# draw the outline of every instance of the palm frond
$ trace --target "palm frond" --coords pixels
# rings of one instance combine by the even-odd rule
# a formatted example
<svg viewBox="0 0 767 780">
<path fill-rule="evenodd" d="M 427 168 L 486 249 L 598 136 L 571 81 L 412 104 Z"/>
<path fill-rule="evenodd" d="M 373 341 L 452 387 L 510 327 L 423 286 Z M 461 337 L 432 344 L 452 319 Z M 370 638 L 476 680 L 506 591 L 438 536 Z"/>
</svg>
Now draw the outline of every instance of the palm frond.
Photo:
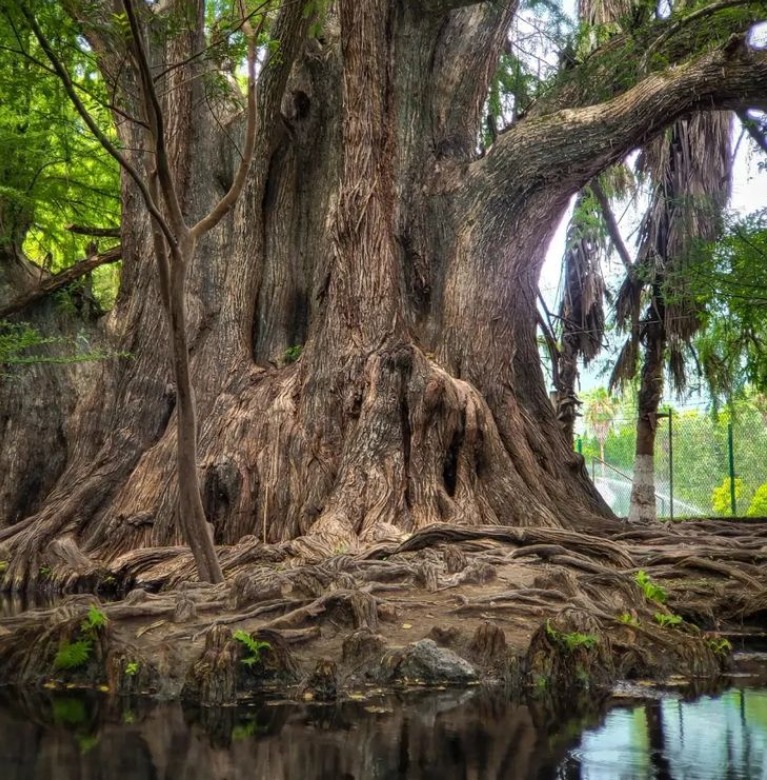
<svg viewBox="0 0 767 780">
<path fill-rule="evenodd" d="M 593 199 L 587 190 L 579 195 L 567 235 L 567 248 L 564 258 L 564 270 L 565 284 L 559 311 L 563 340 L 567 340 L 574 352 L 587 364 L 600 352 L 605 328 L 604 299 L 606 287 L 601 269 L 601 257 L 605 250 L 605 237 L 600 214 Z"/>
<path fill-rule="evenodd" d="M 641 275 L 635 275 L 630 277 L 625 277 L 619 289 L 615 302 L 616 323 L 620 331 L 625 332 L 632 330 L 638 321 L 642 303 L 644 286 L 645 282 Z"/>
<path fill-rule="evenodd" d="M 687 388 L 687 379 L 686 362 L 683 350 L 683 343 L 676 339 L 669 341 L 668 350 L 668 361 L 669 373 L 672 385 L 678 395 L 683 395 Z"/>
<path fill-rule="evenodd" d="M 639 351 L 638 349 L 639 343 L 639 339 L 631 336 L 625 342 L 614 365 L 608 383 L 608 387 L 611 392 L 617 389 L 622 389 L 636 377 Z"/>
</svg>

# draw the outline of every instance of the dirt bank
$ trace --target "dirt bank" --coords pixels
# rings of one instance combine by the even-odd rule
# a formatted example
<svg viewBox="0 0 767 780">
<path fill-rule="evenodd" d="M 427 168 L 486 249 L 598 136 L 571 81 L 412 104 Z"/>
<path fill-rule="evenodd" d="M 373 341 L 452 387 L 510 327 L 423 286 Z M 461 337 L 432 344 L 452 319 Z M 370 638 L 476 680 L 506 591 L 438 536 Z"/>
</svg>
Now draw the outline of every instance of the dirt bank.
<svg viewBox="0 0 767 780">
<path fill-rule="evenodd" d="M 193 582 L 191 557 L 181 549 L 143 550 L 78 574 L 54 557 L 46 576 L 51 591 L 64 581 L 70 587 L 92 586 L 103 598 L 85 593 L 65 596 L 53 606 L 0 618 L 0 682 L 31 686 L 99 686 L 115 693 L 141 693 L 166 699 L 186 698 L 205 703 L 228 703 L 270 691 L 300 699 L 328 700 L 351 695 L 370 686 L 463 685 L 496 681 L 566 700 L 608 689 L 617 679 L 674 675 L 713 678 L 728 665 L 727 633 L 761 625 L 767 608 L 767 524 L 711 521 L 667 526 L 623 526 L 604 538 L 552 529 L 430 527 L 401 542 L 384 543 L 355 554 L 342 553 L 317 563 L 296 554 L 296 545 L 264 545 L 253 539 L 219 550 L 227 581 L 213 587 Z M 125 590 L 117 601 L 104 600 L 103 593 Z"/>
</svg>

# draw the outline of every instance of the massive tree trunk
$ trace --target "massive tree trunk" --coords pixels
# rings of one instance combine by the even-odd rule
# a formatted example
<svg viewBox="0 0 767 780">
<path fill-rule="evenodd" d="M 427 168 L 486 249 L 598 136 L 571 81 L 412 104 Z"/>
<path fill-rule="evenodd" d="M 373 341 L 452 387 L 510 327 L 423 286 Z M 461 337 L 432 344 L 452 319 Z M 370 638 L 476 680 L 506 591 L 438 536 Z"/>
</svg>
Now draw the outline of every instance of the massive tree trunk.
<svg viewBox="0 0 767 780">
<path fill-rule="evenodd" d="M 565 87 L 569 109 L 552 100 L 509 128 L 486 155 L 477 158 L 476 143 L 485 97 L 516 3 L 341 1 L 329 10 L 320 38 L 307 38 L 308 23 L 300 4 L 284 4 L 272 29 L 280 50 L 259 75 L 259 138 L 249 181 L 232 217 L 203 239 L 186 278 L 189 340 L 200 427 L 199 453 L 203 502 L 218 544 L 231 544 L 252 533 L 268 543 L 296 539 L 295 551 L 313 557 L 439 522 L 593 527 L 611 516 L 562 433 L 546 392 L 535 339 L 537 281 L 548 240 L 569 197 L 595 175 L 685 111 L 757 95 L 767 81 L 765 57 L 742 49 L 711 52 L 601 102 Z M 151 231 L 134 186 L 125 181 L 122 233 L 124 264 L 121 292 L 108 323 L 114 343 L 135 356 L 118 366 L 104 365 L 91 397 L 79 406 L 67 442 L 67 465 L 36 514 L 18 529 L 3 506 L 4 536 L 13 560 L 8 581 L 17 587 L 36 572 L 51 538 L 68 534 L 91 556 L 108 559 L 135 548 L 179 543 L 174 455 L 176 411 L 151 250 Z M 206 211 L 228 186 L 237 157 L 231 141 L 242 135 L 238 119 L 228 122 L 193 103 L 173 106 L 179 128 L 191 127 L 182 207 L 188 222 Z"/>
</svg>

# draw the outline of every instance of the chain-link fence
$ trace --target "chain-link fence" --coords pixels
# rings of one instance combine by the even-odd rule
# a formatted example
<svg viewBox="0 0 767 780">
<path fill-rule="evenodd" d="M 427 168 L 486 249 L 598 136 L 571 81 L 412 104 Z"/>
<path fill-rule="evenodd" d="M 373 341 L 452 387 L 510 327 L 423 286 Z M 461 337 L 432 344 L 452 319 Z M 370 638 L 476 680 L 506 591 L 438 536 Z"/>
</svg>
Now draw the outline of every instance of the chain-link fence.
<svg viewBox="0 0 767 780">
<path fill-rule="evenodd" d="M 655 450 L 655 490 L 658 516 L 664 518 L 750 516 L 767 516 L 767 424 L 758 410 L 747 409 L 736 416 L 722 414 L 717 417 L 702 412 L 665 410 L 657 422 Z M 576 440 L 576 446 L 585 458 L 594 483 L 617 516 L 628 516 L 636 436 L 636 419 L 613 419 L 609 432 L 603 442 L 586 434 Z"/>
</svg>

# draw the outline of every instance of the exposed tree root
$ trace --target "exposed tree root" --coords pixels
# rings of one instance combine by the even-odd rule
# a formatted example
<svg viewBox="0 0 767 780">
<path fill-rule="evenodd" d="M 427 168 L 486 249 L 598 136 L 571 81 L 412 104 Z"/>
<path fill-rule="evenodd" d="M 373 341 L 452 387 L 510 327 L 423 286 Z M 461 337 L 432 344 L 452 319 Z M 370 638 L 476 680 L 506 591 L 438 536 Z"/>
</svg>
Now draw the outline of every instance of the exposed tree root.
<svg viewBox="0 0 767 780">
<path fill-rule="evenodd" d="M 102 569 L 86 566 L 68 541 L 56 554 L 71 578 L 73 565 L 84 570 L 82 586 L 94 576 L 117 579 L 128 591 L 122 600 L 99 605 L 110 621 L 99 655 L 104 669 L 89 668 L 82 678 L 133 691 L 139 683 L 127 680 L 126 663 L 146 667 L 140 689 L 217 701 L 246 696 L 264 684 L 304 680 L 302 689 L 320 697 L 361 677 L 386 683 L 411 669 L 408 643 L 426 635 L 497 677 L 579 694 L 618 678 L 669 674 L 712 675 L 720 671 L 728 653 L 721 633 L 760 623 L 767 612 L 767 549 L 752 542 L 767 535 L 767 525 L 731 523 L 720 537 L 721 523 L 696 523 L 691 537 L 683 526 L 619 530 L 610 539 L 558 529 L 435 526 L 421 530 L 402 543 L 380 543 L 358 554 L 341 554 L 312 565 L 292 556 L 293 544 L 265 545 L 253 538 L 220 550 L 227 582 L 217 586 L 181 581 L 191 575 L 192 559 L 183 548 L 131 552 Z M 0 619 L 0 665 L 5 682 L 73 678 L 52 668 L 53 648 L 78 627 L 94 596 L 66 596 L 57 606 Z M 242 643 L 232 639 L 231 625 L 285 649 L 301 646 L 302 659 L 280 661 L 287 676 L 242 677 Z M 333 682 L 317 661 L 335 653 Z M 665 596 L 644 589 L 636 576 L 640 569 Z M 39 647 L 32 662 L 19 647 Z M 397 646 L 396 660 L 384 661 Z"/>
</svg>

